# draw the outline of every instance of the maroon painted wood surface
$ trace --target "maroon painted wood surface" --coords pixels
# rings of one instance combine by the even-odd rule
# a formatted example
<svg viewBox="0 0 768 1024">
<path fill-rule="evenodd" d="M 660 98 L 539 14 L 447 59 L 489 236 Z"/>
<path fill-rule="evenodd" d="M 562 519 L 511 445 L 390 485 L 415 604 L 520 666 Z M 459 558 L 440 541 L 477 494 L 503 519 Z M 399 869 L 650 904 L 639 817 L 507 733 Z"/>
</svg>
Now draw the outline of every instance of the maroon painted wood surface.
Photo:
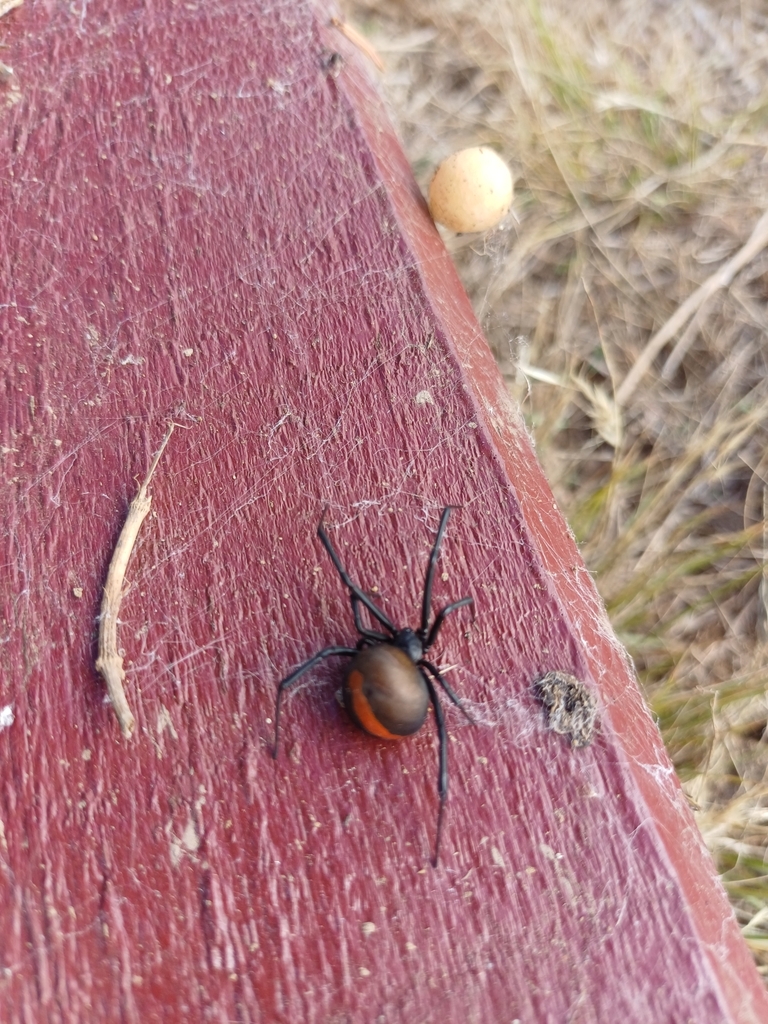
<svg viewBox="0 0 768 1024">
<path fill-rule="evenodd" d="M 3 1021 L 612 1022 L 765 1022 L 768 1003 L 660 742 L 449 263 L 357 55 L 328 23 L 328 11 L 306 2 L 28 1 L 0 23 L 1 58 L 16 71 L 18 89 L 0 107 L 0 323 L 4 396 L 0 410 L 2 581 L 0 713 L 0 1017 Z M 334 700 L 340 665 L 327 663 L 286 704 L 283 754 L 275 764 L 269 754 L 275 686 L 282 674 L 323 645 L 355 640 L 347 598 L 314 534 L 322 509 L 349 570 L 400 623 L 416 623 L 425 561 L 441 507 L 459 503 L 444 545 L 436 600 L 475 595 L 475 624 L 459 613 L 446 627 L 435 656 L 481 723 L 473 729 L 449 706 L 451 786 L 441 867 L 428 866 L 437 806 L 434 724 L 402 746 L 373 741 L 354 729 Z M 130 564 L 120 632 L 138 733 L 125 743 L 93 669 L 97 614 L 107 565 L 128 506 L 171 417 L 180 422 L 153 482 L 154 505 Z M 593 746 L 577 752 L 546 729 L 530 684 L 553 667 L 571 671 L 597 688 L 601 730 Z"/>
</svg>

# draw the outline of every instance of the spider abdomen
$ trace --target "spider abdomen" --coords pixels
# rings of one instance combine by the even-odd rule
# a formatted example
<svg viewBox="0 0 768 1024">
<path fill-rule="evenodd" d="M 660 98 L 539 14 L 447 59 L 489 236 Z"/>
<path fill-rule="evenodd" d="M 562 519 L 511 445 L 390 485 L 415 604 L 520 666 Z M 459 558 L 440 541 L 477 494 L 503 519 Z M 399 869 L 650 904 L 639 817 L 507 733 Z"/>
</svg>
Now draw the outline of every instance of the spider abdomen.
<svg viewBox="0 0 768 1024">
<path fill-rule="evenodd" d="M 343 690 L 345 708 L 355 724 L 370 734 L 383 739 L 399 739 L 417 732 L 424 723 L 429 703 L 429 693 L 419 668 L 405 652 L 390 644 L 382 643 L 361 649 L 353 659 L 346 674 Z"/>
</svg>

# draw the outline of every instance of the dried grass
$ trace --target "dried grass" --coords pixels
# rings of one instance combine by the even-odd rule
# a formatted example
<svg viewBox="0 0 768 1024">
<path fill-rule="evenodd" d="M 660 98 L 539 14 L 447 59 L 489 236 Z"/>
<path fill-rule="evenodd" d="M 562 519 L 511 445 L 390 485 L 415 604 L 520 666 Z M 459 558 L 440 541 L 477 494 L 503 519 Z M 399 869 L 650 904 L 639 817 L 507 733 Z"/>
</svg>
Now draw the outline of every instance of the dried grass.
<svg viewBox="0 0 768 1024">
<path fill-rule="evenodd" d="M 768 489 L 768 251 L 749 252 L 734 278 L 703 289 L 698 305 L 662 336 L 658 354 L 630 389 L 624 384 L 645 348 L 677 311 L 743 248 L 768 205 L 768 15 L 760 2 L 589 0 L 577 5 L 561 0 L 423 0 L 419 5 L 371 0 L 348 5 L 346 13 L 367 35 L 387 63 L 384 85 L 417 176 L 424 187 L 440 158 L 463 145 L 486 143 L 498 148 L 515 171 L 517 195 L 509 223 L 485 238 L 445 236 L 510 388 L 524 410 L 549 479 L 596 578 L 618 634 L 627 645 L 759 966 L 768 975 L 768 575 L 766 568 Z"/>
</svg>

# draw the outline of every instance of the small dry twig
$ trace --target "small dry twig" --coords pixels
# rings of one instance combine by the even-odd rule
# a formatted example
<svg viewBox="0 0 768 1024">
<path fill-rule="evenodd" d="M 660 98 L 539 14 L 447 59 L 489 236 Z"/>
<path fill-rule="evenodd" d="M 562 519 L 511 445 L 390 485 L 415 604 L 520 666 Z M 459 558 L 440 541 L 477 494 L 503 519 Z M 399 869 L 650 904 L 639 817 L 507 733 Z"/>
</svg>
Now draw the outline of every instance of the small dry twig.
<svg viewBox="0 0 768 1024">
<path fill-rule="evenodd" d="M 130 505 L 128 515 L 117 542 L 106 579 L 100 617 L 99 638 L 99 653 L 95 664 L 96 670 L 103 676 L 124 737 L 130 740 L 135 726 L 135 720 L 128 704 L 123 686 L 125 675 L 123 667 L 123 657 L 119 654 L 117 644 L 117 626 L 119 609 L 123 594 L 123 585 L 126 569 L 136 541 L 139 530 L 151 507 L 151 497 L 147 492 L 151 479 L 173 431 L 175 424 L 171 423 L 163 441 L 138 492 Z"/>
</svg>

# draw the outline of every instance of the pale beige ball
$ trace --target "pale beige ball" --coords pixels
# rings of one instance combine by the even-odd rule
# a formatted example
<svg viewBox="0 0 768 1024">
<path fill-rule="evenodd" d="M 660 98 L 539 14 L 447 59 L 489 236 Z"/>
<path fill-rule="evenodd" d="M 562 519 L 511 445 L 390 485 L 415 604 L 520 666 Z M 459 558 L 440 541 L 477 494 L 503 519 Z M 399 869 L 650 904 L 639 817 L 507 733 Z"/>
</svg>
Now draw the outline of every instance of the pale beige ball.
<svg viewBox="0 0 768 1024">
<path fill-rule="evenodd" d="M 429 186 L 428 201 L 430 212 L 434 220 L 454 231 L 463 233 L 485 231 L 495 227 L 509 211 L 514 192 L 511 172 L 499 155 L 488 147 L 483 146 L 465 149 L 452 154 L 439 165 Z"/>
</svg>

